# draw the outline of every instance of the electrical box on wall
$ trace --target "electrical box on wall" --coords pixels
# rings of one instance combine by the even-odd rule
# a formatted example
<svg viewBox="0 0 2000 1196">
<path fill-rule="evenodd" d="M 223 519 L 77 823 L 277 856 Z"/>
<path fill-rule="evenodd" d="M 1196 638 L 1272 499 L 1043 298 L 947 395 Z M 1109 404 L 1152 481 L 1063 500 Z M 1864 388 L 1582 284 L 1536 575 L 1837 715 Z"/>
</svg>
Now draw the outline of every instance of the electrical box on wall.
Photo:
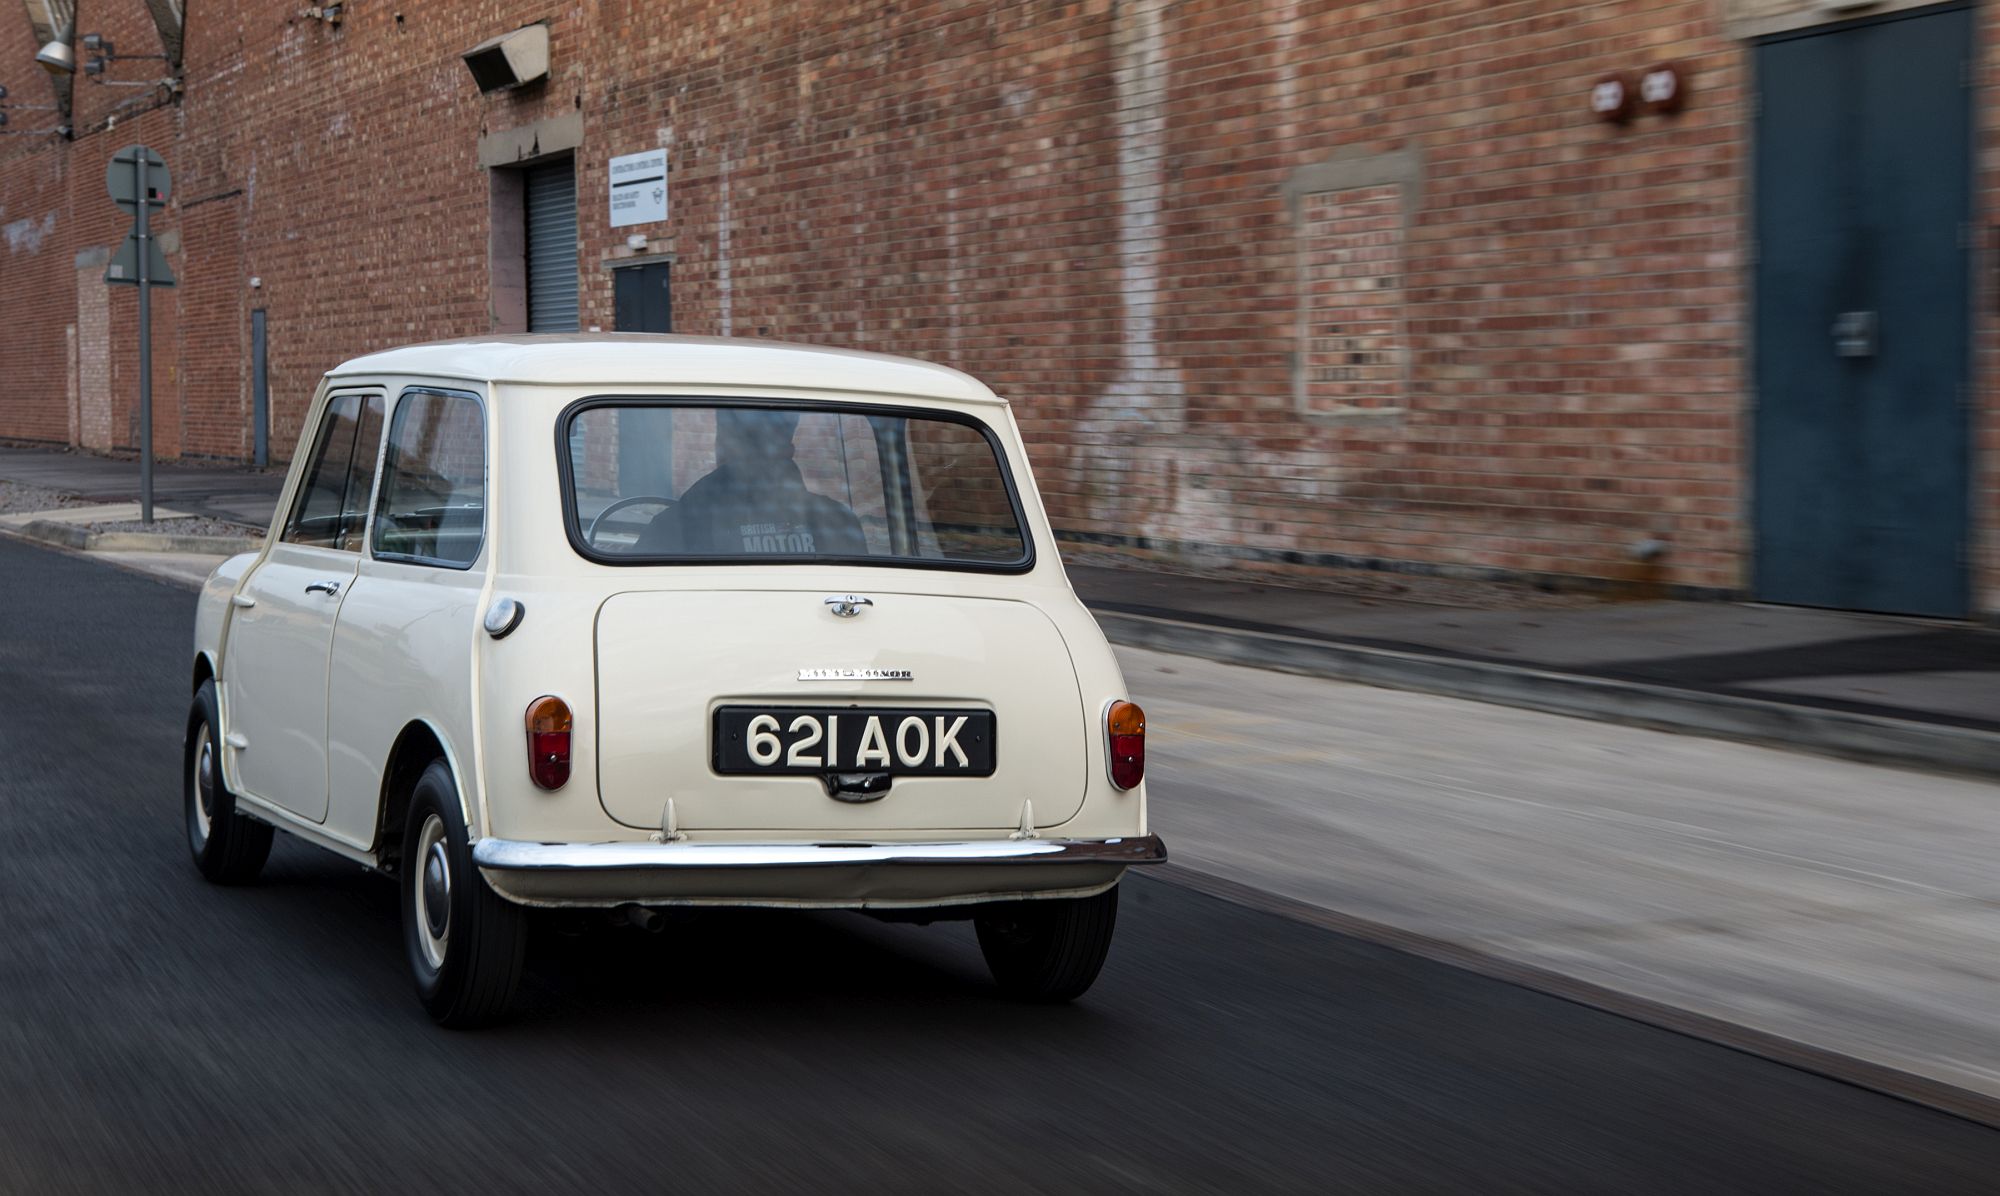
<svg viewBox="0 0 2000 1196">
<path fill-rule="evenodd" d="M 463 58 L 481 93 L 491 93 L 545 78 L 549 72 L 549 39 L 547 25 L 534 24 L 483 42 L 464 54 Z"/>
</svg>

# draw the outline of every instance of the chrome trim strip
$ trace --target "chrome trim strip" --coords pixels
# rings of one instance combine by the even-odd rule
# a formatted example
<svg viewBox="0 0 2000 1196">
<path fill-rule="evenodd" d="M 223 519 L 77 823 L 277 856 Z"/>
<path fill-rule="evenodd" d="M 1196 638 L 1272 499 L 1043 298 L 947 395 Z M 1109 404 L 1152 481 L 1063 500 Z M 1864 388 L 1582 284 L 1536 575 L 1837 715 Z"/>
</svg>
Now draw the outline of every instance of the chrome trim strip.
<svg viewBox="0 0 2000 1196">
<path fill-rule="evenodd" d="M 723 869 L 846 866 L 866 864 L 918 865 L 989 864 L 1147 864 L 1165 862 L 1168 852 L 1158 836 L 1148 835 L 1099 840 L 995 840 L 919 843 L 582 843 L 543 843 L 487 838 L 472 844 L 474 860 L 478 867 L 507 871 L 717 868 Z"/>
</svg>

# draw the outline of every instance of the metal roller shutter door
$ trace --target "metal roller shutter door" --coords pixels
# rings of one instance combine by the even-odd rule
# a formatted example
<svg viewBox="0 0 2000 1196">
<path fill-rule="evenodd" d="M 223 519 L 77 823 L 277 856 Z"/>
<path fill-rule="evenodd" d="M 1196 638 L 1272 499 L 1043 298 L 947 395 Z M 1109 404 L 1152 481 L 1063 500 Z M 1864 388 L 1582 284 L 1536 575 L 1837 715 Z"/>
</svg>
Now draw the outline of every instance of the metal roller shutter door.
<svg viewBox="0 0 2000 1196">
<path fill-rule="evenodd" d="M 527 169 L 525 194 L 528 291 L 528 329 L 532 332 L 562 332 L 579 330 L 578 281 L 578 231 L 573 160 L 568 159 Z"/>
</svg>

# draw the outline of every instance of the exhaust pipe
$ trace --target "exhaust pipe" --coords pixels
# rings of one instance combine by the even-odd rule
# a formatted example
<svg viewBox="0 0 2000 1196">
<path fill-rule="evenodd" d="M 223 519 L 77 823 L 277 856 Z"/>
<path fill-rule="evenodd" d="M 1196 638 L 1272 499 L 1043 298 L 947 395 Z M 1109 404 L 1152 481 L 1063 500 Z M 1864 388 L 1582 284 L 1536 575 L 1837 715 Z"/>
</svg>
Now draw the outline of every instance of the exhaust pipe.
<svg viewBox="0 0 2000 1196">
<path fill-rule="evenodd" d="M 617 907 L 617 912 L 627 924 L 650 933 L 659 933 L 665 928 L 665 918 L 659 911 L 636 904 L 628 903 Z"/>
</svg>

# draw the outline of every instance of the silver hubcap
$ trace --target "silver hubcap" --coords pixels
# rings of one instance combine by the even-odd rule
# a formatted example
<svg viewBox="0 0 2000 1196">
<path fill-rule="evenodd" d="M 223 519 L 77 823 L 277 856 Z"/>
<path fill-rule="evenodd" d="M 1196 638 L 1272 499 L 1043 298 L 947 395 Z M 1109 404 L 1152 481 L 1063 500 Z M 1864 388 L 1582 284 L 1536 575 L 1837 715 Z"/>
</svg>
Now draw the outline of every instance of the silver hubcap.
<svg viewBox="0 0 2000 1196">
<path fill-rule="evenodd" d="M 434 969 L 441 968 L 445 959 L 449 935 L 451 876 L 444 824 L 439 816 L 431 814 L 426 819 L 420 831 L 412 880 L 418 916 L 416 929 L 428 964 Z"/>
<path fill-rule="evenodd" d="M 204 723 L 198 732 L 193 767 L 194 771 L 193 784 L 196 796 L 193 813 L 197 847 L 205 844 L 210 834 L 216 785 L 213 743 L 208 726 Z"/>
</svg>

